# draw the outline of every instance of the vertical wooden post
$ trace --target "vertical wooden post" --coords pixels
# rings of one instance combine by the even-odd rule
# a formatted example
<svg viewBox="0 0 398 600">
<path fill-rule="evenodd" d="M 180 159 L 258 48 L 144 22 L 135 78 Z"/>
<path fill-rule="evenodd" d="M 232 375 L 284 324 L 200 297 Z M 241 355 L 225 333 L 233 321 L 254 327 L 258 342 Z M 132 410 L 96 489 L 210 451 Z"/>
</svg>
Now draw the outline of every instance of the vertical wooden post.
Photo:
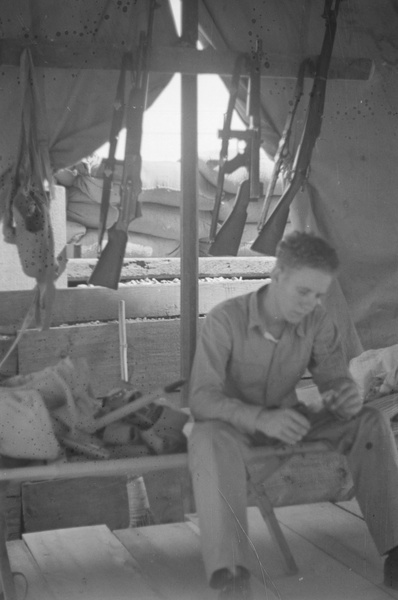
<svg viewBox="0 0 398 600">
<path fill-rule="evenodd" d="M 197 197 L 197 75 L 183 74 L 181 78 L 181 155 L 182 159 L 181 178 L 182 199 L 181 206 L 181 230 L 180 234 L 181 248 L 181 332 L 180 337 L 181 377 L 185 379 L 189 378 L 196 345 L 198 310 L 198 220 Z M 187 46 L 196 47 L 198 32 L 198 0 L 182 0 L 182 39 Z M 184 384 L 182 392 L 182 404 L 186 406 L 188 398 L 188 386 Z"/>
</svg>

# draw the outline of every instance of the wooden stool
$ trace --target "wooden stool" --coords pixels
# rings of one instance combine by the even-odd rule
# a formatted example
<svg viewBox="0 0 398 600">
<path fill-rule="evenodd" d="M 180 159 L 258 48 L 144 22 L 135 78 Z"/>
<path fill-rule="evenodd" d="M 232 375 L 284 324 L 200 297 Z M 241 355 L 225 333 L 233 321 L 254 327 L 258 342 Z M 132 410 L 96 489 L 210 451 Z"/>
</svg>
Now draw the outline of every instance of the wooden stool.
<svg viewBox="0 0 398 600">
<path fill-rule="evenodd" d="M 248 482 L 248 490 L 260 511 L 263 518 L 274 541 L 278 547 L 285 564 L 287 574 L 295 574 L 298 572 L 298 568 L 294 558 L 291 552 L 285 537 L 278 522 L 272 505 L 261 484 L 255 485 L 249 477 Z"/>
<path fill-rule="evenodd" d="M 273 506 L 265 491 L 264 482 L 255 483 L 250 476 L 249 470 L 247 473 L 247 481 L 248 493 L 258 508 L 267 526 L 272 538 L 276 544 L 280 552 L 284 562 L 287 574 L 297 574 L 298 568 L 285 537 L 279 524 L 276 517 Z M 270 457 L 277 456 L 289 458 L 296 454 L 305 454 L 330 452 L 331 446 L 327 441 L 316 441 L 314 442 L 302 442 L 293 446 L 257 447 L 253 452 L 253 456 L 256 456 L 256 460 L 265 460 Z"/>
</svg>

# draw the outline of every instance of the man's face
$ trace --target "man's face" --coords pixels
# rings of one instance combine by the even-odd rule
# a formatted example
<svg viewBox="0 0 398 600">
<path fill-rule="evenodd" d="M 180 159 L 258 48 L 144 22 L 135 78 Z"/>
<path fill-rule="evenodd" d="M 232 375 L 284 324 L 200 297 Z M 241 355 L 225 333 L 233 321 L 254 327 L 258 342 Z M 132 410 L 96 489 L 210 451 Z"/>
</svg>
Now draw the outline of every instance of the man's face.
<svg viewBox="0 0 398 600">
<path fill-rule="evenodd" d="M 332 275 L 323 271 L 306 267 L 298 269 L 284 268 L 276 267 L 272 279 L 276 299 L 280 315 L 284 320 L 293 324 L 298 323 L 316 307 L 321 302 L 327 291 L 333 279 Z"/>
</svg>

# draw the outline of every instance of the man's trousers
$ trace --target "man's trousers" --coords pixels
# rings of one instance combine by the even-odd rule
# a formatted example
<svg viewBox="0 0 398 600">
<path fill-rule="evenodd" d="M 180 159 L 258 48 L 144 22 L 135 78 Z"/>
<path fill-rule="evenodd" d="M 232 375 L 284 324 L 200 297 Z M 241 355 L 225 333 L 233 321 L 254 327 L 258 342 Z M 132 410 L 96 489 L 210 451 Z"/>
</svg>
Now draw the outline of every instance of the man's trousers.
<svg viewBox="0 0 398 600">
<path fill-rule="evenodd" d="M 248 471 L 255 484 L 265 480 L 287 460 L 276 456 L 266 460 L 260 469 L 251 465 L 251 449 L 255 441 L 253 437 L 241 433 L 225 422 L 216 420 L 196 423 L 189 438 L 189 461 L 200 528 L 203 559 L 209 581 L 213 572 L 225 567 L 234 572 L 236 565 L 249 569 L 250 542 L 248 538 L 247 507 L 247 477 Z M 346 456 L 354 485 L 355 495 L 378 551 L 383 554 L 398 545 L 398 454 L 389 422 L 383 414 L 373 408 L 364 408 L 357 416 L 347 421 L 340 421 L 328 413 L 311 416 L 311 431 L 303 438 L 304 442 L 323 440 L 329 442 L 333 448 Z"/>
</svg>

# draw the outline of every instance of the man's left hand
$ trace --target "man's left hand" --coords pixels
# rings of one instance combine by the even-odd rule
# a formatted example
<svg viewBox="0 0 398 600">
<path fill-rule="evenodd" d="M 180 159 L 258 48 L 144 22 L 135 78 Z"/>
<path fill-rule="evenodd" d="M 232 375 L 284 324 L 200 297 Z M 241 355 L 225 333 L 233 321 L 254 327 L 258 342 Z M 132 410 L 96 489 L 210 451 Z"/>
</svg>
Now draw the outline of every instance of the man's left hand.
<svg viewBox="0 0 398 600">
<path fill-rule="evenodd" d="M 325 397 L 325 407 L 338 417 L 344 419 L 349 419 L 356 415 L 361 409 L 363 405 L 363 402 L 354 384 L 349 381 L 344 381 L 332 389 L 330 395 L 326 392 Z"/>
</svg>

